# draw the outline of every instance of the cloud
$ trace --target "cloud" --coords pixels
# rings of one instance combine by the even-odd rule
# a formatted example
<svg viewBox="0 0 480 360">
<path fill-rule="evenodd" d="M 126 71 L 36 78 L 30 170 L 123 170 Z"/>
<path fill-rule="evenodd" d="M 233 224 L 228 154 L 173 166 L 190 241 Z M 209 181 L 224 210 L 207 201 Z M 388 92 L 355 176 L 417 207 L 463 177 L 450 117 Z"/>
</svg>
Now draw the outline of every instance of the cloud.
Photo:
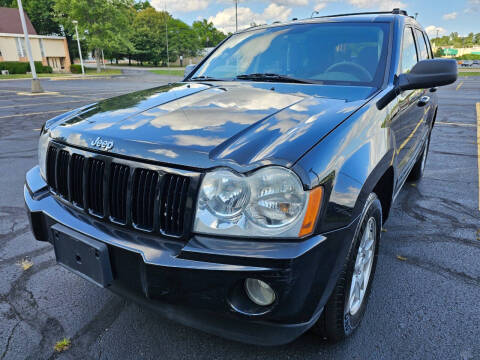
<svg viewBox="0 0 480 360">
<path fill-rule="evenodd" d="M 446 30 L 444 28 L 435 26 L 434 25 L 430 25 L 425 28 L 425 30 L 430 38 L 433 38 L 437 36 L 437 29 L 438 31 L 439 36 L 446 34 Z"/>
<path fill-rule="evenodd" d="M 348 3 L 358 8 L 370 9 L 374 9 L 378 10 L 385 11 L 391 10 L 395 8 L 399 8 L 403 9 L 407 7 L 407 4 L 401 1 L 397 0 L 348 0 Z"/>
<path fill-rule="evenodd" d="M 269 3 L 277 5 L 292 6 L 304 6 L 309 4 L 309 0 L 275 0 L 271 1 L 268 1 Z"/>
<path fill-rule="evenodd" d="M 463 11 L 466 13 L 476 13 L 480 11 L 480 0 L 469 0 L 468 3 L 468 7 Z"/>
<path fill-rule="evenodd" d="M 209 5 L 210 1 L 208 0 L 167 0 L 169 1 L 163 0 L 152 0 L 151 5 L 158 10 L 165 10 L 165 2 L 167 7 L 167 11 L 172 12 L 191 12 L 198 11 L 206 9 Z"/>
<path fill-rule="evenodd" d="M 446 20 L 452 20 L 456 19 L 457 15 L 457 12 L 451 12 L 453 13 L 448 13 L 443 15 L 443 19 Z"/>
<path fill-rule="evenodd" d="M 326 7 L 327 3 L 328 2 L 322 1 L 317 1 L 313 3 L 313 11 L 320 11 Z"/>
<path fill-rule="evenodd" d="M 262 13 L 256 13 L 248 7 L 238 7 L 238 28 L 243 29 L 250 26 L 252 23 L 261 24 L 267 23 L 273 21 L 287 21 L 293 10 L 283 5 L 279 5 L 272 3 L 267 7 L 266 7 Z M 209 17 L 208 21 L 212 22 L 219 30 L 226 32 L 235 32 L 235 8 L 231 7 L 219 12 L 214 16 Z"/>
</svg>

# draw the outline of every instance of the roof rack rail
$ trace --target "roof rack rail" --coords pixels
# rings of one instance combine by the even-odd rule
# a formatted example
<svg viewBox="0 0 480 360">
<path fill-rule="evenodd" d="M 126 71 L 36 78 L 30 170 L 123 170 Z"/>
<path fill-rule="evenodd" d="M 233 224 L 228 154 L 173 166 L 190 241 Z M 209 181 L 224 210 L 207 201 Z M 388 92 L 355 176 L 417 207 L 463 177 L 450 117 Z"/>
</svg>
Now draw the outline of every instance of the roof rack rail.
<svg viewBox="0 0 480 360">
<path fill-rule="evenodd" d="M 335 14 L 333 15 L 317 16 L 313 18 L 320 18 L 339 17 L 344 16 L 361 15 L 365 15 L 386 14 L 395 14 L 408 16 L 408 14 L 406 10 L 398 9 L 400 8 L 396 8 L 390 11 L 385 11 L 365 12 L 351 13 Z"/>
</svg>

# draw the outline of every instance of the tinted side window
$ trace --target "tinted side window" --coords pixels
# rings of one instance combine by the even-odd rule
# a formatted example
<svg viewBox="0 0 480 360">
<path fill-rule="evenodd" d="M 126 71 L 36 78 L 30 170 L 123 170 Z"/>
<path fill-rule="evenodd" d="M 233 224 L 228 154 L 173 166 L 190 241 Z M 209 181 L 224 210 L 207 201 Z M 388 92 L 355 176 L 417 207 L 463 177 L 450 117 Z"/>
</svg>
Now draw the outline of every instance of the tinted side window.
<svg viewBox="0 0 480 360">
<path fill-rule="evenodd" d="M 413 34 L 412 29 L 407 27 L 404 30 L 403 42 L 402 47 L 402 59 L 401 72 L 404 73 L 409 72 L 412 68 L 418 61 L 416 49 L 415 42 Z"/>
<path fill-rule="evenodd" d="M 419 56 L 420 60 L 424 60 L 429 58 L 428 49 L 427 45 L 423 36 L 423 33 L 417 29 L 415 30 L 417 37 L 417 41 L 419 53 Z"/>
</svg>

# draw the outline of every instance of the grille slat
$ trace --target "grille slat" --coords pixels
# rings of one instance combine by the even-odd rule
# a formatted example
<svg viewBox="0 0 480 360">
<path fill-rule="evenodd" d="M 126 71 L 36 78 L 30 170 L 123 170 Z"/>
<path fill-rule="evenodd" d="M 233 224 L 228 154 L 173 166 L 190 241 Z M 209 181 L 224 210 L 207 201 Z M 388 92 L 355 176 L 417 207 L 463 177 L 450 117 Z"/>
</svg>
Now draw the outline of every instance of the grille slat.
<svg viewBox="0 0 480 360">
<path fill-rule="evenodd" d="M 160 230 L 165 233 L 176 236 L 180 236 L 184 234 L 184 219 L 186 208 L 187 192 L 189 184 L 189 179 L 186 177 L 168 174 L 166 174 L 162 183 L 161 195 L 160 218 Z"/>
<path fill-rule="evenodd" d="M 83 187 L 84 165 L 85 160 L 84 156 L 77 154 L 73 154 L 71 158 L 70 171 L 70 187 L 71 191 L 70 198 L 72 202 L 79 206 L 83 208 L 84 207 L 83 200 Z"/>
<path fill-rule="evenodd" d="M 167 174 L 160 175 L 159 171 L 140 167 L 133 169 L 117 160 L 116 161 L 71 152 L 63 147 L 54 143 L 47 149 L 46 170 L 47 182 L 53 192 L 79 207 L 89 211 L 93 214 L 126 226 L 132 226 L 145 231 L 159 231 L 164 235 L 179 237 L 186 236 L 187 216 L 191 216 L 191 208 L 186 209 L 190 183 L 190 178 L 186 176 Z M 105 171 L 107 165 L 110 171 Z"/>
<path fill-rule="evenodd" d="M 68 184 L 68 171 L 69 167 L 70 155 L 67 151 L 61 150 L 57 158 L 56 184 L 58 194 L 65 198 L 65 199 L 69 199 Z"/>
<path fill-rule="evenodd" d="M 158 180 L 158 174 L 155 170 L 137 169 L 134 175 L 134 183 L 132 201 L 132 220 L 137 227 L 148 230 L 153 230 L 154 220 L 154 201 L 155 191 Z"/>
<path fill-rule="evenodd" d="M 51 146 L 48 150 L 47 155 L 47 182 L 51 188 L 55 191 L 56 191 L 56 175 L 55 177 L 56 169 L 56 164 L 57 150 L 55 147 Z"/>
<path fill-rule="evenodd" d="M 89 210 L 93 211 L 96 215 L 102 216 L 104 212 L 103 201 L 103 183 L 105 162 L 101 160 L 95 159 L 90 158 L 88 162 L 88 172 L 87 184 L 88 194 L 88 202 L 87 206 Z"/>
<path fill-rule="evenodd" d="M 112 163 L 110 173 L 110 215 L 114 220 L 122 223 L 126 223 L 126 208 L 127 204 L 126 189 L 128 182 L 129 170 L 128 166 L 116 163 Z"/>
</svg>

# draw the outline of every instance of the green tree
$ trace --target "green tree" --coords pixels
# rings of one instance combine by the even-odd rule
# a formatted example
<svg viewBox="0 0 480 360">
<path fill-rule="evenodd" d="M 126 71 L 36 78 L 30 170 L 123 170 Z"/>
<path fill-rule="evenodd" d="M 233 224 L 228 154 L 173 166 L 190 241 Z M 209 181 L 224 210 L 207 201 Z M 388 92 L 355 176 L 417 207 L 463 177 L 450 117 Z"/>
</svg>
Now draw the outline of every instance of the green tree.
<svg viewBox="0 0 480 360">
<path fill-rule="evenodd" d="M 199 42 L 193 29 L 181 20 L 169 18 L 168 23 L 169 51 L 169 55 L 170 61 L 176 61 L 180 55 L 187 56 L 196 56 L 201 46 Z"/>
<path fill-rule="evenodd" d="M 134 45 L 134 49 L 133 57 L 142 63 L 146 61 L 151 62 L 156 66 L 160 63 L 167 64 L 167 59 L 173 62 L 181 55 L 192 56 L 196 55 L 200 46 L 194 31 L 186 24 L 180 20 L 173 18 L 168 12 L 158 11 L 151 7 L 144 10 L 138 11 L 132 24 L 131 41 Z M 168 37 L 168 57 L 167 54 L 167 35 Z"/>
<path fill-rule="evenodd" d="M 444 55 L 444 51 L 440 46 L 435 52 L 434 56 L 437 57 L 442 57 Z"/>
<path fill-rule="evenodd" d="M 134 3 L 133 8 L 137 11 L 139 11 L 144 10 L 148 8 L 152 8 L 152 7 L 149 1 L 139 1 Z"/>
<path fill-rule="evenodd" d="M 191 25 L 202 47 L 214 47 L 219 43 L 226 38 L 225 34 L 215 28 L 212 22 L 208 22 L 205 18 L 201 21 L 196 21 Z"/>
<path fill-rule="evenodd" d="M 162 12 L 158 12 L 153 8 L 147 8 L 147 9 L 139 11 L 136 15 L 132 25 L 132 33 L 130 38 L 134 46 L 134 58 L 141 63 L 146 61 L 150 61 L 157 65 L 166 55 L 165 22 L 169 16 L 168 13 Z"/>
<path fill-rule="evenodd" d="M 131 46 L 128 35 L 131 16 L 131 11 L 133 7 L 133 0 L 55 0 L 55 4 L 54 8 L 57 20 L 68 31 L 72 33 L 75 30 L 71 20 L 78 20 L 78 29 L 80 34 L 85 34 L 85 41 L 87 42 L 89 49 L 94 50 L 97 66 L 97 72 L 101 71 L 100 63 L 101 53 L 101 49 L 114 49 L 127 48 Z"/>
</svg>

